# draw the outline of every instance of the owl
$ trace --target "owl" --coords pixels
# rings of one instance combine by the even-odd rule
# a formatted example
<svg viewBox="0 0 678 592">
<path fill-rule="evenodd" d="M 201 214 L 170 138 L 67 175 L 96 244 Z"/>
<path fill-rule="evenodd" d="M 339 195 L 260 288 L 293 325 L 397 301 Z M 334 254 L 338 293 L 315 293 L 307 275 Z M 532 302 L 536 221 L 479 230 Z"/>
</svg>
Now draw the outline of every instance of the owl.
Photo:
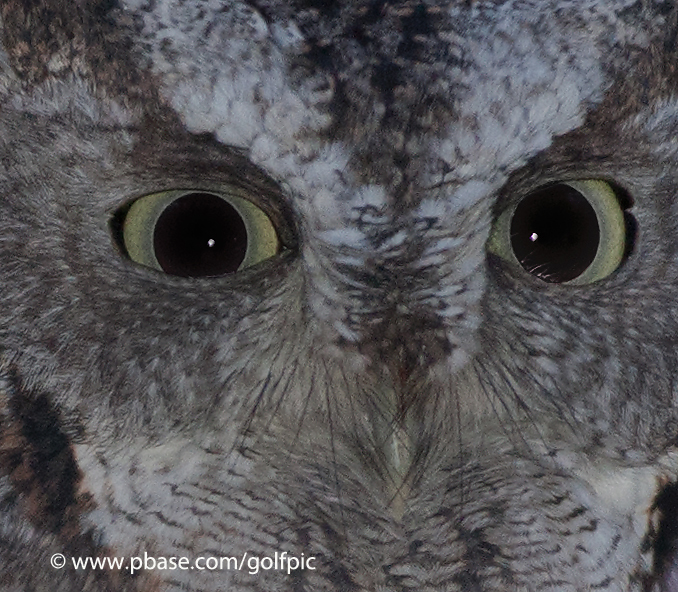
<svg viewBox="0 0 678 592">
<path fill-rule="evenodd" d="M 10 592 L 677 592 L 678 583 L 678 6 L 665 0 L 1 0 L 0 13 L 0 590 Z"/>
</svg>

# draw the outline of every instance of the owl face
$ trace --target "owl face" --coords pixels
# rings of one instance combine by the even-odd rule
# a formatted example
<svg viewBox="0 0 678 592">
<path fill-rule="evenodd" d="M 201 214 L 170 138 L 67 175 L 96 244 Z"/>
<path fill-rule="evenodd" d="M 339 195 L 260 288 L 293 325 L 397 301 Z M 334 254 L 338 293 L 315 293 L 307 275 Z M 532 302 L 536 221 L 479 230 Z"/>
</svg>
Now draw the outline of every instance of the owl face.
<svg viewBox="0 0 678 592">
<path fill-rule="evenodd" d="M 3 31 L 0 70 L 0 555 L 8 590 L 375 591 L 672 590 L 678 577 L 675 541 L 678 419 L 676 409 L 677 264 L 675 43 L 676 11 L 670 3 L 578 1 L 406 2 L 143 1 L 27 3 L 9 0 L 0 7 Z M 86 557 L 121 563 L 81 567 Z"/>
</svg>

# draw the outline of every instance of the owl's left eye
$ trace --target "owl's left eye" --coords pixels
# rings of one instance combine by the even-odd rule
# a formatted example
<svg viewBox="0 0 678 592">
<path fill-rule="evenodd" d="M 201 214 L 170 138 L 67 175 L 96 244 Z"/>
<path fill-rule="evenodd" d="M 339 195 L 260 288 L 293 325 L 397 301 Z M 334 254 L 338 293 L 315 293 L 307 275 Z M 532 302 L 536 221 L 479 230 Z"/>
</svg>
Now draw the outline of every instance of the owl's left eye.
<svg viewBox="0 0 678 592">
<path fill-rule="evenodd" d="M 168 274 L 186 277 L 207 277 L 228 274 L 251 266 L 276 255 L 281 250 L 277 233 L 269 217 L 259 208 L 250 201 L 239 195 L 237 189 L 222 193 L 198 190 L 173 190 L 144 196 L 134 201 L 125 214 L 122 223 L 122 241 L 129 258 L 142 265 L 162 271 Z"/>
<path fill-rule="evenodd" d="M 628 253 L 630 236 L 629 217 L 615 191 L 608 183 L 598 180 L 579 180 L 546 185 L 526 195 L 513 206 L 502 213 L 496 221 L 488 243 L 489 251 L 519 265 L 529 273 L 546 282 L 568 284 L 587 284 L 606 278 L 619 267 Z"/>
</svg>

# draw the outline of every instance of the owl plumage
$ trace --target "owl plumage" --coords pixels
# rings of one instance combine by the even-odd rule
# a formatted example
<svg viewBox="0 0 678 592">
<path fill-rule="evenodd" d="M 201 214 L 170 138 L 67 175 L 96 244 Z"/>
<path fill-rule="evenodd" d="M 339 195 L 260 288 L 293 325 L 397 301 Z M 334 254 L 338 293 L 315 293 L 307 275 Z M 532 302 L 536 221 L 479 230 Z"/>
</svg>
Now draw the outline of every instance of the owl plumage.
<svg viewBox="0 0 678 592">
<path fill-rule="evenodd" d="M 678 145 L 677 8 L 659 0 L 461 0 L 410 2 L 226 0 L 2 0 L 0 18 L 0 588 L 9 592 L 175 591 L 486 592 L 678 591 L 676 532 L 678 513 L 678 239 Z M 130 569 L 131 557 L 186 558 L 186 567 Z M 76 568 L 73 558 L 124 558 L 122 568 Z M 313 562 L 292 570 L 288 559 L 267 569 L 261 559 L 282 554 Z M 205 558 L 242 558 L 243 563 L 205 569 Z M 553 249 L 548 234 L 565 237 Z"/>
</svg>

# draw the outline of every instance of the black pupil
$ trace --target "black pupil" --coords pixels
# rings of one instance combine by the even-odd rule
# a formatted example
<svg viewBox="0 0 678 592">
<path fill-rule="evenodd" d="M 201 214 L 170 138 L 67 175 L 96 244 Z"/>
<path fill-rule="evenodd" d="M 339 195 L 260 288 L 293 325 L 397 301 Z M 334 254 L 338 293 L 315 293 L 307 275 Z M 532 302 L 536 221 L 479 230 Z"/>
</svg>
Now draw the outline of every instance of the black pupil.
<svg viewBox="0 0 678 592">
<path fill-rule="evenodd" d="M 236 271 L 244 260 L 247 248 L 247 234 L 245 225 L 238 211 L 221 197 L 206 193 L 190 193 L 175 200 L 164 210 L 156 223 L 153 239 L 156 258 L 164 271 L 170 274 L 187 277 L 216 276 Z"/>
<path fill-rule="evenodd" d="M 512 248 L 517 259 L 527 271 L 548 282 L 560 283 L 575 279 L 587 269 L 595 258 L 598 248 L 600 236 L 597 216 L 589 201 L 577 190 L 567 185 L 558 184 L 531 193 L 520 202 L 513 215 L 510 231 Z"/>
</svg>

